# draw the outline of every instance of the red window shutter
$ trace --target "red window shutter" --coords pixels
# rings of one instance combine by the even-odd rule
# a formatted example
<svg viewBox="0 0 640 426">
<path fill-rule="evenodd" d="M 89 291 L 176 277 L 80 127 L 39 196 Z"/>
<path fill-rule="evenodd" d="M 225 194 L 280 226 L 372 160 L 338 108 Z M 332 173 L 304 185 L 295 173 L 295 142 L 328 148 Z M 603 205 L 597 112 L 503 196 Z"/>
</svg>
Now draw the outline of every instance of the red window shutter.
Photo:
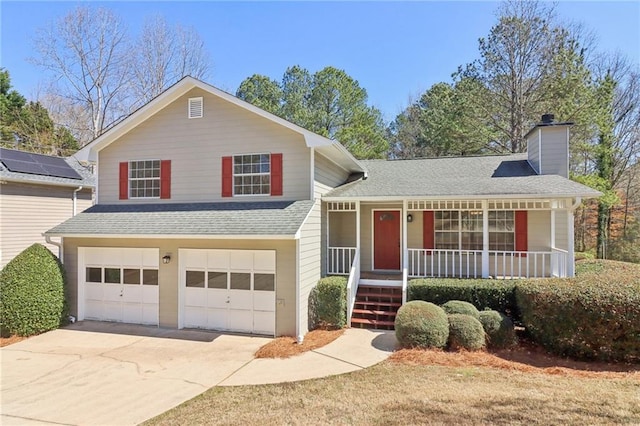
<svg viewBox="0 0 640 426">
<path fill-rule="evenodd" d="M 233 193 L 233 158 L 229 156 L 230 157 L 222 157 L 222 197 L 232 197 Z"/>
<path fill-rule="evenodd" d="M 423 248 L 428 249 L 435 249 L 434 226 L 434 211 L 423 211 Z M 431 252 L 427 252 L 427 254 L 431 254 Z"/>
<path fill-rule="evenodd" d="M 515 218 L 515 251 L 528 251 L 528 228 L 527 211 L 515 211 L 514 220 Z"/>
<path fill-rule="evenodd" d="M 121 162 L 119 165 L 119 199 L 124 200 L 128 199 L 129 185 L 128 178 L 129 180 L 128 162 Z"/>
<path fill-rule="evenodd" d="M 283 195 L 283 189 L 282 154 L 271 154 L 271 196 L 279 196 Z"/>
<path fill-rule="evenodd" d="M 171 199 L 171 160 L 162 160 L 160 166 L 160 199 Z"/>
</svg>

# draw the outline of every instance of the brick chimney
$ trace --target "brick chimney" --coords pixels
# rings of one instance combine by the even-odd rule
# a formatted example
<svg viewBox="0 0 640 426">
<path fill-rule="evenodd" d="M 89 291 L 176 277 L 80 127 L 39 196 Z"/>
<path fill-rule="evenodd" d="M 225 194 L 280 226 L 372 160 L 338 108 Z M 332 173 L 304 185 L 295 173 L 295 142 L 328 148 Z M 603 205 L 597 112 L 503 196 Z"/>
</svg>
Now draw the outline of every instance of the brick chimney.
<svg viewBox="0 0 640 426">
<path fill-rule="evenodd" d="M 527 146 L 528 162 L 538 174 L 553 175 L 559 175 L 568 178 L 569 174 L 569 127 L 574 124 L 570 122 L 554 122 L 554 114 L 543 114 L 541 121 L 524 136 L 527 141 Z"/>
</svg>

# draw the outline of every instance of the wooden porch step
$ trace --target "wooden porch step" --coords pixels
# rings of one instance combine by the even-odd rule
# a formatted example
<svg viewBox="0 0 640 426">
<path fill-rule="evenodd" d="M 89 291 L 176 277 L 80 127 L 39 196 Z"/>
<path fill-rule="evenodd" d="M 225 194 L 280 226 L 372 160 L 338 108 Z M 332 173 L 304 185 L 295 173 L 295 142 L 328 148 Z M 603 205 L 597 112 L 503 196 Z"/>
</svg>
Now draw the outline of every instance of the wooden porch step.
<svg viewBox="0 0 640 426">
<path fill-rule="evenodd" d="M 359 308 L 354 308 L 353 310 L 353 314 L 366 315 L 373 315 L 380 316 L 395 317 L 398 311 L 386 310 L 365 309 Z"/>
<path fill-rule="evenodd" d="M 361 318 L 352 318 L 352 321 L 351 319 L 352 324 L 358 324 L 376 326 L 392 327 L 394 326 L 394 322 L 392 321 L 375 319 Z"/>
<path fill-rule="evenodd" d="M 403 304 L 400 302 L 396 302 L 374 301 L 370 301 L 356 300 L 355 302 L 355 306 L 361 305 L 362 307 L 367 306 L 384 306 L 398 308 Z"/>
<path fill-rule="evenodd" d="M 383 293 L 379 293 L 363 292 L 358 291 L 356 295 L 356 298 L 370 297 L 383 298 L 401 299 L 402 298 L 402 294 Z"/>
</svg>

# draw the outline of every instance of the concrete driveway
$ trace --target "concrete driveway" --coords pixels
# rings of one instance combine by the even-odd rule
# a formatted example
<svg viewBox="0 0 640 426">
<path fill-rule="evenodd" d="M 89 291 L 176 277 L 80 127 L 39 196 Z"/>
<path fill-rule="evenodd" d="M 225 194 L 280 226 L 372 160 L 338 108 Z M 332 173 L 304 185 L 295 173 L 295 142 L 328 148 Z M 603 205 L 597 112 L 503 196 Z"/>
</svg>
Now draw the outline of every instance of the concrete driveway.
<svg viewBox="0 0 640 426">
<path fill-rule="evenodd" d="M 84 321 L 62 329 L 53 331 L 1 349 L 0 372 L 1 425 L 28 424 L 119 425 L 136 424 L 162 413 L 220 383 L 251 361 L 256 350 L 271 339 L 259 337 L 179 330 L 166 330 L 150 327 Z"/>
</svg>

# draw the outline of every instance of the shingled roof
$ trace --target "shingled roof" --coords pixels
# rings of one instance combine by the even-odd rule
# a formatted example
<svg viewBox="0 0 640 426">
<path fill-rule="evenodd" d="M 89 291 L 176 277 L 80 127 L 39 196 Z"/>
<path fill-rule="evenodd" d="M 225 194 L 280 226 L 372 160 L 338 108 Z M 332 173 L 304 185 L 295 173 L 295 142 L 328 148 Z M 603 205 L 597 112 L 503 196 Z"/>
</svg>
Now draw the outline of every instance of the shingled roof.
<svg viewBox="0 0 640 426">
<path fill-rule="evenodd" d="M 557 175 L 537 175 L 528 163 L 526 153 L 513 155 L 470 157 L 449 157 L 429 159 L 403 160 L 376 160 L 362 161 L 369 171 L 369 177 L 345 184 L 329 192 L 324 198 L 349 198 L 372 199 L 386 197 L 500 197 L 508 196 L 563 197 L 581 196 L 586 197 L 599 197 L 600 193 L 586 186 Z"/>
<path fill-rule="evenodd" d="M 294 237 L 313 206 L 314 201 L 306 201 L 275 202 L 177 203 L 125 205 L 96 205 L 46 232 L 50 236 L 128 236 L 151 236 L 156 235 L 169 236 L 251 236 L 256 237 L 263 236 Z"/>
<path fill-rule="evenodd" d="M 0 180 L 37 184 L 77 187 L 82 186 L 86 188 L 93 188 L 95 185 L 95 177 L 91 170 L 81 164 L 74 157 L 67 157 L 63 159 L 68 165 L 80 175 L 82 179 L 74 179 L 38 174 L 17 172 L 13 172 L 7 169 L 0 160 Z M 0 159 L 3 151 L 13 151 L 4 148 L 0 148 Z M 38 153 L 39 156 L 47 157 L 60 158 L 53 156 L 46 156 Z"/>
</svg>

